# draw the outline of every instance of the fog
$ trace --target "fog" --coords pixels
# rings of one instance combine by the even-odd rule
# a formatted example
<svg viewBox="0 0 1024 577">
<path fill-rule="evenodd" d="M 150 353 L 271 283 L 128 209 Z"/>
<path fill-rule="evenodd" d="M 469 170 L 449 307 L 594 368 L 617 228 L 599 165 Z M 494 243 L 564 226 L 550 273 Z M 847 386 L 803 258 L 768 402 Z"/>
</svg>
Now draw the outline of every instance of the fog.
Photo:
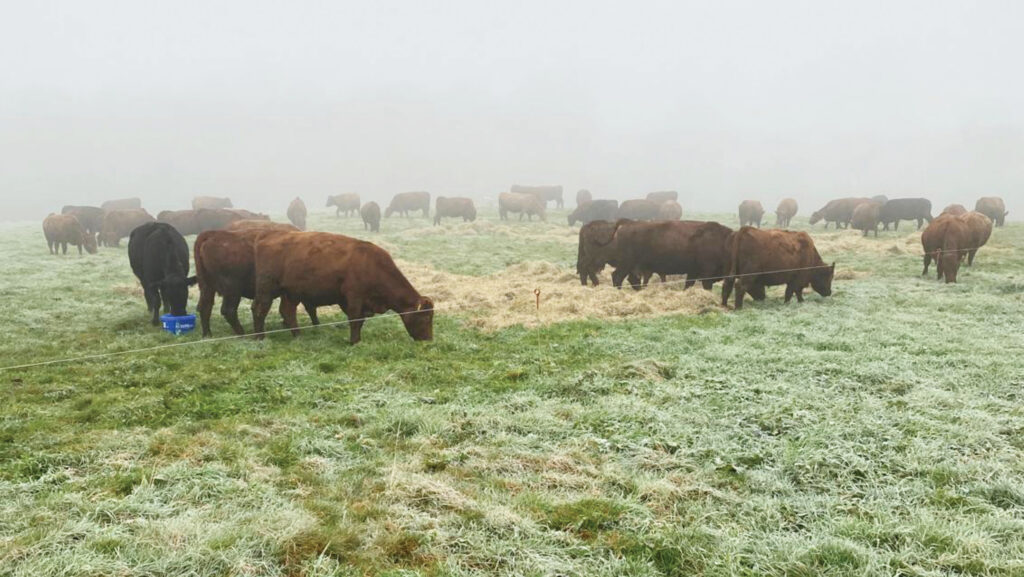
<svg viewBox="0 0 1024 577">
<path fill-rule="evenodd" d="M 115 197 L 140 196 L 149 212 L 186 207 L 193 195 L 231 196 L 236 206 L 280 213 L 297 194 L 318 211 L 329 193 L 354 192 L 385 202 L 393 193 L 412 189 L 489 200 L 512 184 L 562 184 L 569 200 L 580 187 L 597 197 L 630 198 L 654 190 L 679 189 L 685 212 L 731 210 L 744 198 L 760 199 L 770 211 L 784 195 L 798 199 L 803 215 L 828 198 L 849 195 L 928 196 L 939 208 L 952 201 L 970 206 L 981 195 L 1003 196 L 1013 217 L 1024 213 L 1024 85 L 1019 60 L 1024 51 L 1024 3 L 1010 1 L 800 2 L 289 2 L 187 0 L 175 2 L 32 2 L 8 4 L 0 31 L 0 220 L 36 220 L 66 204 L 94 204 Z"/>
</svg>

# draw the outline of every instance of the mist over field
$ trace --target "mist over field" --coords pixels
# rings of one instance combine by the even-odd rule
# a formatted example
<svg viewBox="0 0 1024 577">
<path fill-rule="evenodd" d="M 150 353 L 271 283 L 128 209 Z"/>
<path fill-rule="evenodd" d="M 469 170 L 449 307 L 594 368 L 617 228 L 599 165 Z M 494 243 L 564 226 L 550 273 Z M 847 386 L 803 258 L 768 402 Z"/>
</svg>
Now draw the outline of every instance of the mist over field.
<svg viewBox="0 0 1024 577">
<path fill-rule="evenodd" d="M 1017 68 L 1024 49 L 1024 6 L 1014 2 L 862 2 L 841 6 L 802 2 L 646 3 L 638 7 L 615 2 L 423 3 L 301 3 L 184 1 L 166 5 L 124 2 L 23 3 L 9 7 L 0 28 L 0 220 L 36 220 L 66 204 L 96 204 L 114 197 L 141 196 L 147 209 L 185 208 L 194 195 L 231 196 L 236 206 L 279 213 L 296 194 L 317 211 L 328 194 L 351 191 L 379 201 L 406 189 L 489 200 L 512 184 L 563 184 L 568 200 L 581 187 L 600 197 L 624 199 L 663 189 L 678 189 L 686 212 L 732 211 L 741 198 L 758 198 L 770 211 L 782 196 L 797 197 L 803 214 L 829 198 L 848 195 L 927 196 L 937 208 L 954 201 L 970 206 L 979 195 L 1003 196 L 1013 214 L 1024 198 L 1024 81 Z"/>
</svg>

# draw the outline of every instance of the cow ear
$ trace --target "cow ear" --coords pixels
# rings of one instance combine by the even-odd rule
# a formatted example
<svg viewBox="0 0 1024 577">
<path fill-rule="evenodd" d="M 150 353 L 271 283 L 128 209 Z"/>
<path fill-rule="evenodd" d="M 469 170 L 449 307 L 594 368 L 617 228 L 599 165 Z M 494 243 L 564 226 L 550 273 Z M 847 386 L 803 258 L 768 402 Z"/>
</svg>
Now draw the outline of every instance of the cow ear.
<svg viewBox="0 0 1024 577">
<path fill-rule="evenodd" d="M 428 310 L 433 309 L 434 305 L 433 301 L 426 297 L 422 297 L 417 306 L 417 311 Z"/>
<path fill-rule="evenodd" d="M 197 277 L 195 276 L 191 276 L 186 279 L 186 285 L 188 286 L 192 286 L 196 284 L 197 282 Z"/>
</svg>

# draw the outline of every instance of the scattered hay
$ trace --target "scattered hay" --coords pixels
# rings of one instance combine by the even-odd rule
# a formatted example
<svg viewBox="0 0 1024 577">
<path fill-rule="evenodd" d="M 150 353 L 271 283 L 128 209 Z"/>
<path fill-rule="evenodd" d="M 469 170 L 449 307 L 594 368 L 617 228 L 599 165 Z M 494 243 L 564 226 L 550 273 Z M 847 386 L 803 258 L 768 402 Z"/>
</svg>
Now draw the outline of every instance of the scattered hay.
<svg viewBox="0 0 1024 577">
<path fill-rule="evenodd" d="M 921 234 L 916 231 L 906 236 L 901 237 L 869 236 L 865 238 L 860 231 L 852 230 L 840 231 L 816 234 L 812 235 L 817 249 L 823 255 L 846 252 L 863 253 L 872 253 L 885 256 L 900 255 L 924 255 L 920 240 Z"/>
</svg>

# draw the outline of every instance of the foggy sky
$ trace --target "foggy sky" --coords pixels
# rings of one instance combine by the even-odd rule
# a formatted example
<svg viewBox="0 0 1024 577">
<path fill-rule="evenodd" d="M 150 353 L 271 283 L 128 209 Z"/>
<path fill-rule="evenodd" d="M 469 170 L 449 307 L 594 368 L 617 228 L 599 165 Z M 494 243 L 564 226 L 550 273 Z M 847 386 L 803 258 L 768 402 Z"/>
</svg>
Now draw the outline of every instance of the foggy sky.
<svg viewBox="0 0 1024 577">
<path fill-rule="evenodd" d="M 183 0 L 168 2 L 8 2 L 0 30 L 0 220 L 38 219 L 66 204 L 95 204 L 113 197 L 140 196 L 149 211 L 186 207 L 193 195 L 231 196 L 237 206 L 281 213 L 296 194 L 319 211 L 327 194 L 353 191 L 380 201 L 407 189 L 491 199 L 511 184 L 564 184 L 568 200 L 582 187 L 599 197 L 627 198 L 662 189 L 680 190 L 686 211 L 733 210 L 742 198 L 760 199 L 770 211 L 784 195 L 799 199 L 804 216 L 828 198 L 849 195 L 927 196 L 939 207 L 958 201 L 970 207 L 979 195 L 1003 195 L 1013 216 L 1024 213 L 1024 80 L 1024 4 L 1015 1 L 789 2 L 290 2 Z"/>
</svg>

